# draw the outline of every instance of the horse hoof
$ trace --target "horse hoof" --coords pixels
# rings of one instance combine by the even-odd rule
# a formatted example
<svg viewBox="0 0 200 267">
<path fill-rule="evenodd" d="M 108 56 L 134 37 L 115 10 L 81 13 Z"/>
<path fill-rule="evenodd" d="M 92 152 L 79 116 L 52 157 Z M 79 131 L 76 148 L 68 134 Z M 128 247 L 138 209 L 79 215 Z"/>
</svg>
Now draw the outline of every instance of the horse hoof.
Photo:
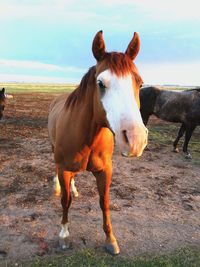
<svg viewBox="0 0 200 267">
<path fill-rule="evenodd" d="M 112 255 L 116 255 L 120 253 L 120 251 L 117 241 L 112 242 L 114 243 L 109 243 L 105 245 L 105 248 L 108 253 Z"/>
<path fill-rule="evenodd" d="M 173 152 L 178 153 L 179 153 L 179 149 L 178 148 L 174 148 L 173 151 Z"/>
<path fill-rule="evenodd" d="M 68 240 L 61 238 L 59 238 L 59 245 L 62 250 L 65 250 L 70 248 L 70 243 L 66 241 Z"/>
<path fill-rule="evenodd" d="M 188 153 L 185 155 L 185 159 L 192 159 L 192 157 L 190 153 Z"/>
</svg>

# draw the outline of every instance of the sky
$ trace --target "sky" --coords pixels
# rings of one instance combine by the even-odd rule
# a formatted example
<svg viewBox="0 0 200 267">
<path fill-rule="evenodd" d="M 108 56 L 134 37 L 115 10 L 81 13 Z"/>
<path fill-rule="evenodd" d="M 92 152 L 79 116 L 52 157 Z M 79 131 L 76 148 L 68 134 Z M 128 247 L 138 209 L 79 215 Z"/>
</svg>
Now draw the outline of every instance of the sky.
<svg viewBox="0 0 200 267">
<path fill-rule="evenodd" d="M 141 48 L 135 62 L 143 79 L 145 84 L 161 85 L 166 84 L 171 84 L 200 86 L 200 29 L 199 0 L 98 0 L 0 0 L 0 30 L 1 34 L 0 45 L 0 84 L 7 82 L 42 82 L 65 83 L 78 83 L 89 67 L 96 64 L 91 49 L 93 39 L 97 31 L 102 29 L 107 51 L 125 51 L 135 31 L 139 34 L 141 41 Z"/>
</svg>

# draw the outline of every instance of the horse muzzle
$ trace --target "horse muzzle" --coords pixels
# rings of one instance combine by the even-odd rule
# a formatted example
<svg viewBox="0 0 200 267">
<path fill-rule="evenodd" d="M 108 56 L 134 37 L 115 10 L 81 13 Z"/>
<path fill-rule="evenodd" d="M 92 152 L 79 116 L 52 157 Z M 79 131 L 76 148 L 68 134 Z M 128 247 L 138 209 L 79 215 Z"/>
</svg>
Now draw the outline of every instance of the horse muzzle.
<svg viewBox="0 0 200 267">
<path fill-rule="evenodd" d="M 126 157 L 139 157 L 142 155 L 143 151 L 147 144 L 148 138 L 148 132 L 147 128 L 143 125 L 139 126 L 134 127 L 132 130 L 121 131 L 124 139 L 124 143 L 126 143 L 126 147 L 122 150 L 122 155 Z"/>
</svg>

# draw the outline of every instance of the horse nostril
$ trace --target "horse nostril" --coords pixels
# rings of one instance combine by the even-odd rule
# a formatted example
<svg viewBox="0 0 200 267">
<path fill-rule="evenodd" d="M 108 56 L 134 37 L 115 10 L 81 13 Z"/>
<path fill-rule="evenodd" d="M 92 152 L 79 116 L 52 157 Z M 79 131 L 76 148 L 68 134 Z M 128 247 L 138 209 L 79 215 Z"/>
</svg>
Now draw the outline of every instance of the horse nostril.
<svg viewBox="0 0 200 267">
<path fill-rule="evenodd" d="M 126 130 L 123 130 L 122 133 L 123 138 L 125 142 L 125 143 L 129 143 L 128 138 L 126 132 Z"/>
</svg>

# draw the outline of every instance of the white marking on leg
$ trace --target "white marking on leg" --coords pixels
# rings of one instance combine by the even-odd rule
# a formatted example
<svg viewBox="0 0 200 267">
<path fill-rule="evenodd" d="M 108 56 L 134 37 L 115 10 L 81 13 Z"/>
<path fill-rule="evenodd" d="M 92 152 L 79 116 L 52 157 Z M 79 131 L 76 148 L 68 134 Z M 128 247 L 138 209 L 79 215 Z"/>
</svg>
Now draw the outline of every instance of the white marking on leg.
<svg viewBox="0 0 200 267">
<path fill-rule="evenodd" d="M 59 182 L 58 175 L 56 175 L 53 180 L 54 182 L 54 190 L 55 196 L 60 196 L 61 189 L 60 186 Z"/>
<path fill-rule="evenodd" d="M 61 230 L 59 234 L 59 237 L 63 239 L 67 238 L 68 236 L 69 238 L 69 227 L 68 229 L 69 224 L 67 223 L 65 224 L 61 224 Z"/>
<path fill-rule="evenodd" d="M 72 178 L 71 181 L 71 190 L 73 193 L 74 197 L 78 197 L 78 192 L 76 187 L 75 184 L 74 178 Z"/>
</svg>

